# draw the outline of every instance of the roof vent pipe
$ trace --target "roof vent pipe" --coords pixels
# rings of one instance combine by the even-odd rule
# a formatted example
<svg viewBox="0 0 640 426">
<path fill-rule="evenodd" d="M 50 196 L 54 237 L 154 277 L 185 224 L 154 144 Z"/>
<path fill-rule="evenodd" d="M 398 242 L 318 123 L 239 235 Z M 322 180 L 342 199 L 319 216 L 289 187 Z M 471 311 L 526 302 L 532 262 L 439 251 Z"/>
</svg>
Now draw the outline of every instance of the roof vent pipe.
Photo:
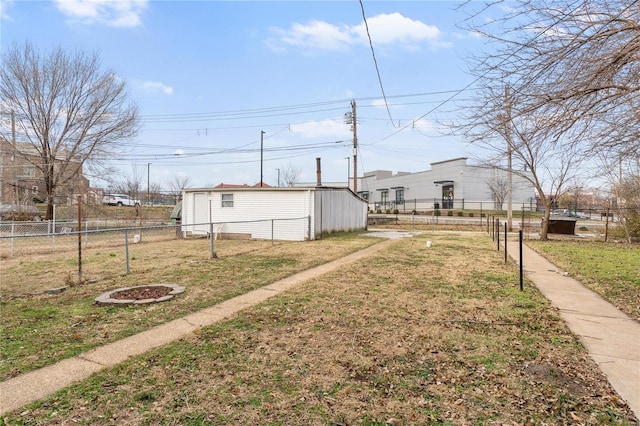
<svg viewBox="0 0 640 426">
<path fill-rule="evenodd" d="M 317 186 L 322 186 L 321 171 L 321 159 L 322 158 L 318 157 L 316 159 L 316 164 L 317 168 L 316 172 L 317 178 Z"/>
</svg>

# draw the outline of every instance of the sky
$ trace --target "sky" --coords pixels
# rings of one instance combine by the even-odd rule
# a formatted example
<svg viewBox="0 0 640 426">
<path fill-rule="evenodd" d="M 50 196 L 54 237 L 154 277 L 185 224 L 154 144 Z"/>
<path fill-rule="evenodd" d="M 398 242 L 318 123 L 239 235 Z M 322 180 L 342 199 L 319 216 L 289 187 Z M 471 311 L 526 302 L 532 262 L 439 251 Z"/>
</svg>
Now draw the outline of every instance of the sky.
<svg viewBox="0 0 640 426">
<path fill-rule="evenodd" d="M 300 182 L 316 182 L 316 158 L 321 158 L 323 183 L 344 182 L 353 175 L 353 134 L 346 116 L 356 104 L 357 158 L 358 177 L 373 170 L 412 172 L 430 170 L 430 163 L 461 157 L 473 157 L 473 148 L 459 138 L 447 135 L 444 123 L 457 118 L 460 100 L 470 97 L 474 79 L 467 73 L 467 55 L 483 48 L 483 41 L 458 27 L 466 16 L 457 8 L 460 2 L 419 0 L 407 1 L 204 1 L 132 0 L 0 0 L 0 48 L 28 41 L 44 52 L 59 47 L 98 53 L 103 66 L 127 81 L 129 96 L 139 107 L 141 130 L 111 162 L 120 171 L 112 176 L 89 176 L 93 187 L 107 187 L 108 181 L 135 174 L 165 189 L 177 177 L 188 177 L 192 187 L 263 182 L 276 187 L 286 170 L 297 170 Z"/>
</svg>

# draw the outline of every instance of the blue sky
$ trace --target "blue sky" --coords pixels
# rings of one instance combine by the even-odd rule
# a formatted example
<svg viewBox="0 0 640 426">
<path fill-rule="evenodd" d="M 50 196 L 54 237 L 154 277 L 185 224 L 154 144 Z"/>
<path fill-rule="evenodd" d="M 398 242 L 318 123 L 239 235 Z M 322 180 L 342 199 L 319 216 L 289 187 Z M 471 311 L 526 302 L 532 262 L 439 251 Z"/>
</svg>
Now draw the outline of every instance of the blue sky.
<svg viewBox="0 0 640 426">
<path fill-rule="evenodd" d="M 322 157 L 323 182 L 346 181 L 352 150 L 352 134 L 344 119 L 353 98 L 357 103 L 358 174 L 379 169 L 414 172 L 430 169 L 429 163 L 473 154 L 464 140 L 442 135 L 437 122 L 455 119 L 453 96 L 456 101 L 470 96 L 470 91 L 455 94 L 473 81 L 466 71 L 465 56 L 482 48 L 482 41 L 455 27 L 465 17 L 451 1 L 362 1 L 382 83 L 390 108 L 386 109 L 359 1 L 144 1 L 104 0 L 14 1 L 1 0 L 0 41 L 2 47 L 28 40 L 45 51 L 58 46 L 99 52 L 103 65 L 127 80 L 131 98 L 139 105 L 142 127 L 138 136 L 130 142 L 130 149 L 112 162 L 125 175 L 150 173 L 150 182 L 165 185 L 177 175 L 190 176 L 193 187 L 223 183 L 253 184 L 260 181 L 260 137 L 263 130 L 263 182 L 277 185 L 277 169 L 295 168 L 300 171 L 300 182 L 316 182 L 316 157 Z M 92 186 L 102 186 L 106 183 L 92 176 Z"/>
</svg>

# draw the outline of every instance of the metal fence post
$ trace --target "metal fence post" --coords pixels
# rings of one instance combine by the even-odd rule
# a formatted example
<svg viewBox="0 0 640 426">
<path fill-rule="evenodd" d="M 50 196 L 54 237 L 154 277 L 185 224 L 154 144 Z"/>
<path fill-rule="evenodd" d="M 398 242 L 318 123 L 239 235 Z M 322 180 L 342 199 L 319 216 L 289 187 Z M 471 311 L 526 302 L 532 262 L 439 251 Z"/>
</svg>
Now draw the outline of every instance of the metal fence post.
<svg viewBox="0 0 640 426">
<path fill-rule="evenodd" d="M 520 277 L 520 291 L 523 291 L 523 238 L 523 231 L 521 228 L 519 231 L 519 255 Z"/>
<path fill-rule="evenodd" d="M 274 244 L 274 219 L 271 219 L 271 239 L 272 247 Z"/>
<path fill-rule="evenodd" d="M 507 263 L 507 245 L 508 237 L 508 224 L 509 223 L 505 222 L 504 227 L 504 247 L 505 263 Z"/>
<path fill-rule="evenodd" d="M 308 224 L 308 240 L 310 241 L 312 240 L 311 231 L 311 215 L 309 215 L 307 216 Z"/>
<path fill-rule="evenodd" d="M 210 230 L 209 228 L 210 244 L 210 259 L 212 259 L 216 257 L 215 251 L 214 240 L 215 236 L 213 232 L 213 224 L 211 221 L 209 224 Z"/>
<path fill-rule="evenodd" d="M 125 248 L 126 268 L 126 272 L 127 276 L 130 272 L 129 255 L 128 235 L 128 232 L 125 228 L 124 232 L 125 238 Z"/>
</svg>

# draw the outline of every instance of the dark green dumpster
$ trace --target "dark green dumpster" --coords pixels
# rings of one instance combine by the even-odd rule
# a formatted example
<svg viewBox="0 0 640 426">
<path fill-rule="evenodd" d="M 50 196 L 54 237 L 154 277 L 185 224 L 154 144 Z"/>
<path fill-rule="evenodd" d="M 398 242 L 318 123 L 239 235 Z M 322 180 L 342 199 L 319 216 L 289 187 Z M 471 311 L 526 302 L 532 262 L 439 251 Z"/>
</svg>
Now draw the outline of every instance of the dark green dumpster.
<svg viewBox="0 0 640 426">
<path fill-rule="evenodd" d="M 575 229 L 576 219 L 566 219 L 550 218 L 549 221 L 548 233 L 557 234 L 562 234 L 575 235 Z"/>
</svg>

